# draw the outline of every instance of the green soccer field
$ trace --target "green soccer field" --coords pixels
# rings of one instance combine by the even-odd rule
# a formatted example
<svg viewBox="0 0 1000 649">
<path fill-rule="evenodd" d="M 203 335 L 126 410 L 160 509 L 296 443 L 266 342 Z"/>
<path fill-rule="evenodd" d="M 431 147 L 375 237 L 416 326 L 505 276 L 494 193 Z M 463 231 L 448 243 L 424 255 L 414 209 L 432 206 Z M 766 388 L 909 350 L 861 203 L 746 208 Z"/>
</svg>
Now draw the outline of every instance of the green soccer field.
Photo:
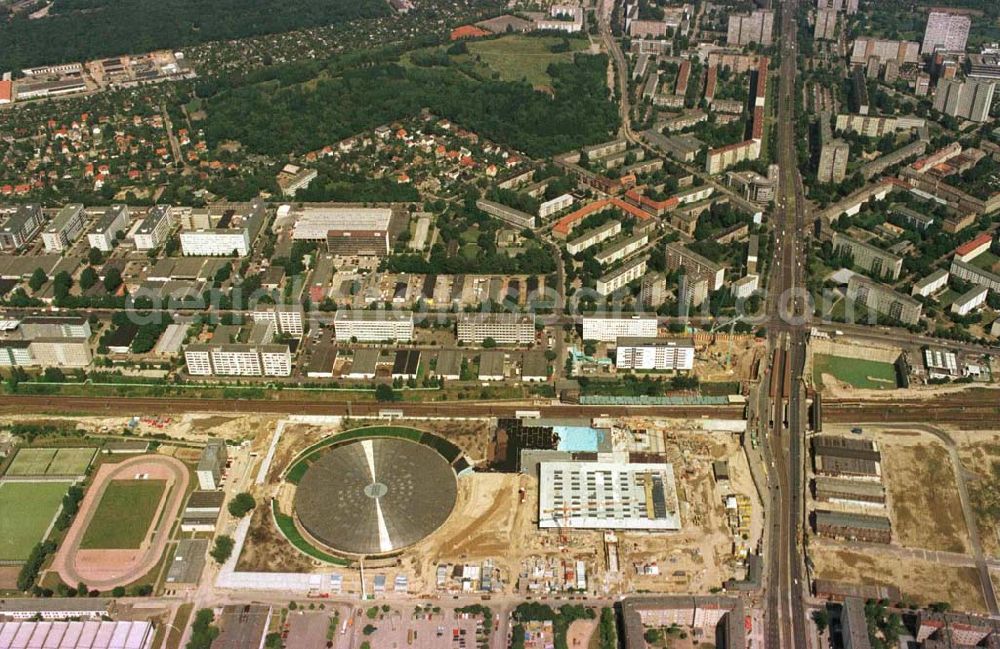
<svg viewBox="0 0 1000 649">
<path fill-rule="evenodd" d="M 7 470 L 5 475 L 14 476 L 44 475 L 49 465 L 56 454 L 57 449 L 51 448 L 20 448 L 14 458 Z"/>
<path fill-rule="evenodd" d="M 35 545 L 40 542 L 60 509 L 62 500 L 68 489 L 70 482 L 22 482 L 2 481 L 0 485 L 0 560 L 25 561 Z"/>
<path fill-rule="evenodd" d="M 166 482 L 162 480 L 113 480 L 107 486 L 85 532 L 80 545 L 81 549 L 132 549 L 140 547 L 153 521 L 165 489 Z"/>
<path fill-rule="evenodd" d="M 46 474 L 58 476 L 62 475 L 73 476 L 83 475 L 86 471 L 94 457 L 96 449 L 88 447 L 82 447 L 78 448 L 60 448 L 49 466 Z"/>
<path fill-rule="evenodd" d="M 822 374 L 829 374 L 855 387 L 865 389 L 895 389 L 897 385 L 895 367 L 889 363 L 819 354 L 815 354 L 813 359 L 814 365 L 814 381 L 817 386 L 822 385 Z"/>
</svg>

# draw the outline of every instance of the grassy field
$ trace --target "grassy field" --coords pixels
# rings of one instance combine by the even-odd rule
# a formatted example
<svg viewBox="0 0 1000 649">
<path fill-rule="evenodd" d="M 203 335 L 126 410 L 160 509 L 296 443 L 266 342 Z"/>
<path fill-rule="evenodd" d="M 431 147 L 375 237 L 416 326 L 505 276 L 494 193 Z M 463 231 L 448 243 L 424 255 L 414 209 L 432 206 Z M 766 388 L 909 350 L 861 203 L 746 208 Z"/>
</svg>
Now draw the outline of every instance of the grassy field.
<svg viewBox="0 0 1000 649">
<path fill-rule="evenodd" d="M 456 62 L 473 64 L 482 74 L 497 73 L 502 81 L 517 81 L 524 79 L 534 86 L 551 86 L 552 80 L 547 71 L 549 65 L 555 62 L 571 60 L 573 53 L 588 48 L 588 41 L 581 39 L 567 39 L 570 44 L 570 52 L 552 53 L 549 48 L 560 43 L 562 39 L 555 37 L 535 37 L 520 35 L 512 35 L 499 38 L 467 42 L 469 53 L 453 57 Z"/>
<path fill-rule="evenodd" d="M 817 386 L 822 385 L 822 374 L 829 374 L 844 382 L 858 388 L 871 389 L 893 389 L 897 387 L 895 369 L 892 364 L 883 362 L 855 359 L 819 354 L 815 354 L 813 359 L 814 365 L 814 382 Z"/>
<path fill-rule="evenodd" d="M 146 537 L 167 484 L 162 480 L 113 480 L 107 487 L 85 532 L 80 547 L 84 549 L 127 549 L 138 548 Z"/>
<path fill-rule="evenodd" d="M 0 482 L 0 560 L 10 560 L 21 561 L 25 560 L 36 543 L 43 540 L 43 536 L 58 512 L 69 483 L 65 482 Z"/>
<path fill-rule="evenodd" d="M 86 447 L 80 447 L 78 448 L 60 448 L 48 468 L 46 475 L 67 475 L 74 476 L 84 474 L 92 461 L 97 449 Z"/>
<path fill-rule="evenodd" d="M 973 259 L 970 264 L 977 267 L 993 272 L 997 264 L 1000 260 L 996 255 L 989 251 L 982 253 Z"/>
<path fill-rule="evenodd" d="M 44 475 L 46 470 L 56 454 L 57 449 L 51 448 L 20 448 L 15 456 L 6 473 L 7 475 L 14 476 Z"/>
</svg>

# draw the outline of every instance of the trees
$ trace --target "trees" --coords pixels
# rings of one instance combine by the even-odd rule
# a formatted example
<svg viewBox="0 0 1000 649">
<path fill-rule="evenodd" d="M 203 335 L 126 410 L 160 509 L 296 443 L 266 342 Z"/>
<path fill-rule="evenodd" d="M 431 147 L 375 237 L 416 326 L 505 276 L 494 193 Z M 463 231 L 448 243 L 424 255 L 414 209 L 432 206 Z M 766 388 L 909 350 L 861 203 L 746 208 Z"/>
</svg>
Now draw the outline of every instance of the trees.
<svg viewBox="0 0 1000 649">
<path fill-rule="evenodd" d="M 247 492 L 241 492 L 234 497 L 229 503 L 228 508 L 230 514 L 237 518 L 241 518 L 247 514 L 255 508 L 255 501 L 252 495 Z"/>
<path fill-rule="evenodd" d="M 381 383 L 376 386 L 375 395 L 377 401 L 382 402 L 389 402 L 396 401 L 400 398 L 398 394 L 389 384 Z"/>
<path fill-rule="evenodd" d="M 86 291 L 96 284 L 99 278 L 97 273 L 92 266 L 88 265 L 81 273 L 79 281 L 80 286 L 83 291 Z"/>
<path fill-rule="evenodd" d="M 213 642 L 219 634 L 219 629 L 211 624 L 215 618 L 212 609 L 207 608 L 198 610 L 191 628 L 191 635 L 188 644 L 186 645 L 187 649 L 210 649 Z"/>
<path fill-rule="evenodd" d="M 120 270 L 116 267 L 112 267 L 107 270 L 103 284 L 105 289 L 109 293 L 114 293 L 122 283 L 122 278 Z"/>
<path fill-rule="evenodd" d="M 34 293 L 41 289 L 44 284 L 48 281 L 48 276 L 42 268 L 36 268 L 29 279 L 29 286 Z"/>
<path fill-rule="evenodd" d="M 210 553 L 217 563 L 222 564 L 231 556 L 234 546 L 234 541 L 231 536 L 221 535 L 216 537 L 214 546 Z"/>
</svg>

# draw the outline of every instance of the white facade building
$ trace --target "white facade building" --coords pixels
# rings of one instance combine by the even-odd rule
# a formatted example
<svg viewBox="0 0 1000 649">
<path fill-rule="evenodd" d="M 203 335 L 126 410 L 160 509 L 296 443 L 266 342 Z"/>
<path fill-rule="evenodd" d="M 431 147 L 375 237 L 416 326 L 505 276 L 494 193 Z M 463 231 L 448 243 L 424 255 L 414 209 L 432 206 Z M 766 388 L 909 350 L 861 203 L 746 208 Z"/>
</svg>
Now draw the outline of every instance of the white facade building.
<svg viewBox="0 0 1000 649">
<path fill-rule="evenodd" d="M 574 255 L 615 236 L 621 232 L 622 226 L 621 221 L 610 221 L 603 225 L 582 235 L 566 244 L 566 248 L 570 255 Z"/>
<path fill-rule="evenodd" d="M 751 274 L 743 277 L 736 281 L 732 285 L 732 294 L 737 299 L 744 299 L 751 296 L 758 288 L 759 284 L 759 276 L 755 274 Z"/>
<path fill-rule="evenodd" d="M 304 332 L 304 311 L 301 305 L 275 305 L 271 306 L 259 305 L 250 315 L 255 322 L 271 322 L 279 333 L 295 336 L 302 336 Z"/>
<path fill-rule="evenodd" d="M 109 207 L 97 221 L 92 230 L 88 234 L 88 242 L 90 246 L 104 252 L 110 252 L 118 233 L 127 230 L 130 214 L 128 205 L 118 204 Z"/>
<path fill-rule="evenodd" d="M 250 251 L 250 237 L 246 228 L 234 230 L 204 230 L 182 231 L 180 237 L 182 253 L 187 256 L 230 256 L 234 254 L 239 257 L 246 257 Z"/>
<path fill-rule="evenodd" d="M 207 345 L 198 344 L 188 346 L 185 350 L 185 360 L 189 374 L 195 376 L 289 376 L 291 372 L 291 354 L 287 345 L 273 344 L 258 345 L 236 344 Z"/>
<path fill-rule="evenodd" d="M 640 278 L 646 273 L 647 257 L 641 257 L 625 264 L 619 268 L 612 271 L 598 279 L 596 283 L 596 292 L 603 296 L 606 296 Z"/>
<path fill-rule="evenodd" d="M 62 253 L 82 234 L 84 222 L 83 217 L 84 209 L 82 204 L 70 204 L 63 207 L 57 215 L 42 231 L 42 239 L 46 252 L 55 253 Z"/>
<path fill-rule="evenodd" d="M 946 287 L 950 274 L 947 269 L 940 269 L 915 283 L 911 290 L 911 296 L 917 296 L 927 297 Z"/>
<path fill-rule="evenodd" d="M 334 320 L 335 339 L 339 342 L 348 342 L 353 339 L 363 342 L 380 342 L 390 340 L 402 342 L 407 342 L 412 339 L 414 330 L 413 312 L 407 312 L 356 310 L 342 310 L 337 311 Z"/>
<path fill-rule="evenodd" d="M 985 302 L 988 292 L 987 286 L 975 286 L 964 294 L 957 298 L 951 305 L 951 312 L 961 316 L 967 315 Z"/>
<path fill-rule="evenodd" d="M 638 338 L 656 338 L 658 331 L 658 323 L 656 315 L 644 315 L 638 314 L 633 316 L 613 317 L 586 316 L 582 318 L 582 339 L 604 342 L 614 342 L 619 338 L 625 337 Z"/>
<path fill-rule="evenodd" d="M 571 206 L 574 202 L 573 196 L 567 193 L 545 202 L 541 203 L 538 214 L 539 218 L 546 218 Z"/>
<path fill-rule="evenodd" d="M 172 208 L 168 205 L 157 205 L 152 207 L 140 223 L 134 234 L 134 241 L 137 250 L 144 251 L 156 249 L 165 242 L 171 228 Z"/>
<path fill-rule="evenodd" d="M 652 338 L 622 338 L 618 340 L 616 352 L 616 365 L 621 370 L 650 371 L 688 371 L 694 368 L 694 345 L 689 341 L 682 341 Z"/>
</svg>

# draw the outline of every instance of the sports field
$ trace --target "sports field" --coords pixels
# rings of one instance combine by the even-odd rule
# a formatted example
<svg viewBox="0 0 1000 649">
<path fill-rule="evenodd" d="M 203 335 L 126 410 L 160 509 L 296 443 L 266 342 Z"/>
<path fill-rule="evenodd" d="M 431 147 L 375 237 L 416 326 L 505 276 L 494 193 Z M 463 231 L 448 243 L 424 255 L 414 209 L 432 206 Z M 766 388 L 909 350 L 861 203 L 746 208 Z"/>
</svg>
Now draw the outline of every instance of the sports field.
<svg viewBox="0 0 1000 649">
<path fill-rule="evenodd" d="M 815 354 L 813 359 L 814 367 L 814 381 L 817 386 L 822 385 L 822 374 L 829 374 L 844 382 L 858 388 L 869 389 L 893 389 L 897 388 L 895 367 L 889 363 L 820 354 Z"/>
<path fill-rule="evenodd" d="M 76 448 L 23 448 L 19 449 L 5 475 L 14 476 L 76 476 L 84 474 L 89 466 L 96 452 L 93 447 L 80 447 Z"/>
<path fill-rule="evenodd" d="M 166 480 L 112 480 L 107 486 L 87 527 L 80 545 L 80 549 L 132 549 L 139 548 L 146 537 L 164 493 Z"/>
<path fill-rule="evenodd" d="M 2 481 L 0 487 L 0 560 L 22 561 L 26 559 L 35 545 L 41 540 L 60 509 L 62 500 L 68 489 L 70 482 L 20 482 Z"/>
<path fill-rule="evenodd" d="M 499 38 L 467 42 L 468 54 L 456 56 L 455 61 L 473 63 L 487 74 L 495 72 L 505 81 L 518 81 L 525 79 L 534 86 L 550 86 L 553 80 L 548 73 L 548 68 L 551 63 L 571 61 L 575 52 L 586 48 L 589 43 L 584 39 L 566 39 L 570 47 L 570 52 L 554 52 L 549 49 L 560 44 L 564 40 L 558 37 L 540 37 L 517 35 L 511 35 Z"/>
</svg>

